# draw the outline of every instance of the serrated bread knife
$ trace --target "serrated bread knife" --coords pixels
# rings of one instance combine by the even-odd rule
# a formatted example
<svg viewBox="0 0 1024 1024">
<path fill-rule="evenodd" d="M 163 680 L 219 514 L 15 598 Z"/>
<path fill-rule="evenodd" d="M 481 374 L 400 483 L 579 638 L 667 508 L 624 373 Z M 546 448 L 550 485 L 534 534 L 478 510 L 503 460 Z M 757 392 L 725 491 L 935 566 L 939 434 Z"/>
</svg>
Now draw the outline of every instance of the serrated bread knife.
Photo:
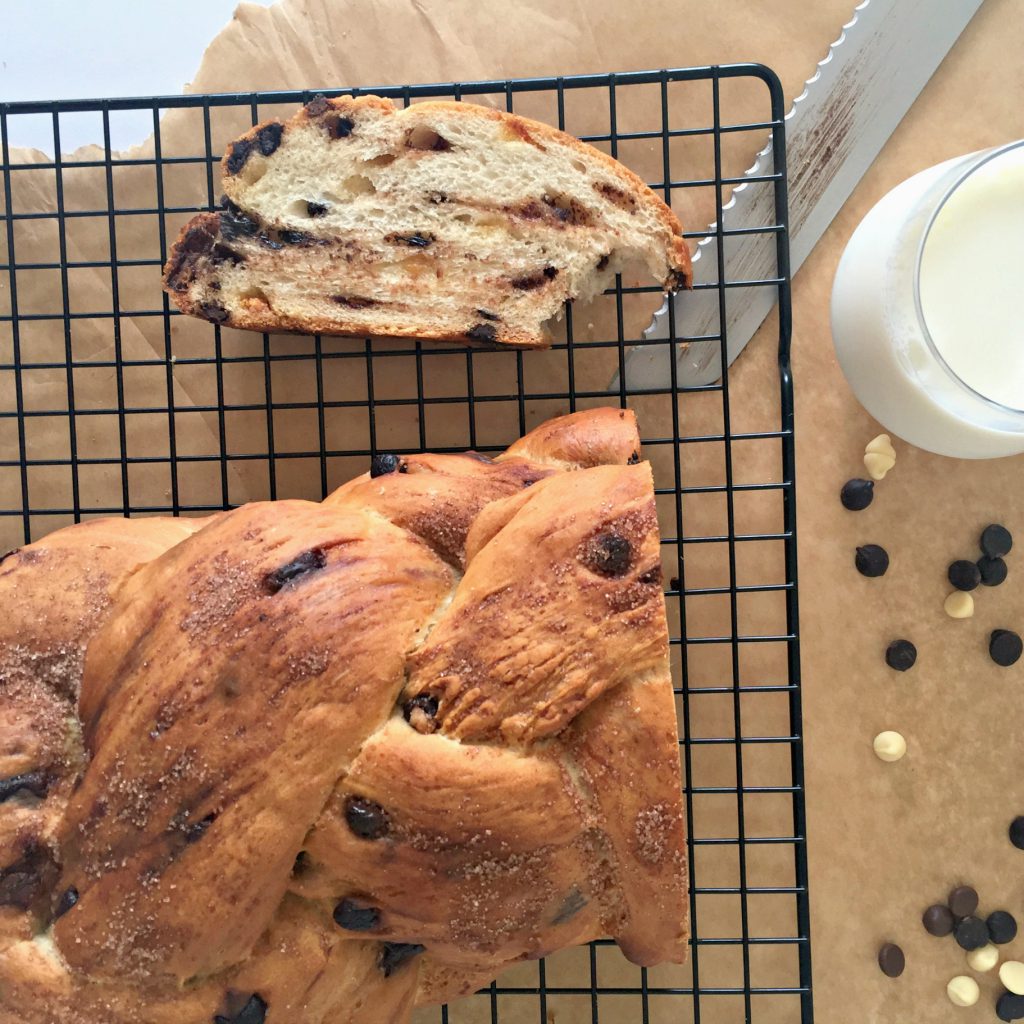
<svg viewBox="0 0 1024 1024">
<path fill-rule="evenodd" d="M 785 117 L 789 187 L 789 238 L 792 272 L 799 268 L 978 8 L 982 0 L 863 0 Z M 634 346 L 628 353 L 625 370 L 628 388 L 667 387 L 671 381 L 670 359 L 675 351 L 679 385 L 706 385 L 722 377 L 719 329 L 717 238 L 711 234 L 699 242 L 693 262 L 694 282 L 713 286 L 679 294 L 664 303 L 643 335 L 650 339 L 669 337 L 668 301 L 675 302 L 675 345 Z M 778 291 L 773 287 L 755 286 L 726 289 L 727 360 L 731 364 L 775 305 Z M 777 277 L 774 235 L 765 233 L 723 236 L 723 254 L 727 281 L 755 281 Z M 774 222 L 773 182 L 753 181 L 737 185 L 722 212 L 723 229 L 766 227 Z M 774 173 L 770 143 L 758 155 L 746 176 Z M 686 341 L 711 334 L 716 340 Z"/>
</svg>

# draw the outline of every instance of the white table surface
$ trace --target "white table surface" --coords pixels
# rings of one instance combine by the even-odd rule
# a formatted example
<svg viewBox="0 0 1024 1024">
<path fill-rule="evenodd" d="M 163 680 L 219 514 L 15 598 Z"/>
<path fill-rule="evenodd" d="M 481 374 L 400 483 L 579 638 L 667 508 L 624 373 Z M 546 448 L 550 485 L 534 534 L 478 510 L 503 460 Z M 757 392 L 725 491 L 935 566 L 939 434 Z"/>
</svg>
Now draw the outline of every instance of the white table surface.
<svg viewBox="0 0 1024 1024">
<path fill-rule="evenodd" d="M 35 100 L 178 94 L 195 73 L 206 45 L 231 18 L 238 0 L 86 0 L 0 0 L 0 101 Z M 53 124 L 48 115 L 11 118 L 9 125 L 10 145 L 33 147 L 53 155 Z M 102 143 L 101 121 L 97 115 L 62 115 L 60 124 L 61 148 L 67 153 L 86 143 Z M 112 146 L 117 150 L 142 141 L 150 134 L 152 124 L 150 111 L 119 112 L 111 117 Z M 272 0 L 254 0 L 268 7 Z"/>
</svg>

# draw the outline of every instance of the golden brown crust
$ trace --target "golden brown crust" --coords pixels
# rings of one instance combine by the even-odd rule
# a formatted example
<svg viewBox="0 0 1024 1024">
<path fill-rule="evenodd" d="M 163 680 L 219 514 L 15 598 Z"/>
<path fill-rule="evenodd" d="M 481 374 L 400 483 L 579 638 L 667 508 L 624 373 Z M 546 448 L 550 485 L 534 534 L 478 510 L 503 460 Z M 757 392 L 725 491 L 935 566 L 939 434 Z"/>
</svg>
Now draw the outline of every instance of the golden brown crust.
<svg viewBox="0 0 1024 1024">
<path fill-rule="evenodd" d="M 426 694 L 438 700 L 437 722 L 444 733 L 462 740 L 528 743 L 560 733 L 587 705 L 606 690 L 662 664 L 667 646 L 657 527 L 649 465 L 596 467 L 582 472 L 557 475 L 535 484 L 526 495 L 490 505 L 487 544 L 476 544 L 471 533 L 466 546 L 473 554 L 450 608 L 412 660 L 406 692 L 409 699 Z M 605 545 L 611 546 L 617 562 L 610 569 L 601 561 Z M 522 573 L 524 558 L 529 560 L 531 572 Z"/>
<path fill-rule="evenodd" d="M 42 605 L 101 563 L 107 576 L 82 587 L 54 628 L 89 643 L 79 704 L 88 765 L 76 761 L 50 814 L 46 871 L 38 870 L 39 906 L 0 938 L 0 1020 L 32 1024 L 209 1024 L 217 1014 L 230 1020 L 252 999 L 267 1007 L 266 1024 L 407 1024 L 412 1006 L 465 994 L 513 963 L 608 934 L 639 964 L 685 957 L 686 879 L 679 767 L 649 466 L 629 464 L 640 443 L 631 413 L 596 409 L 544 424 L 496 460 L 473 456 L 409 456 L 391 472 L 350 482 L 321 504 L 293 501 L 247 505 L 194 526 L 143 521 L 71 528 L 0 568 L 0 594 L 13 577 Z M 53 744 L 12 702 L 23 754 L 7 751 L 19 771 Z M 26 691 L 50 699 L 79 683 L 36 662 L 24 674 Z M 19 813 L 0 803 L 0 826 L 19 828 Z"/>
<path fill-rule="evenodd" d="M 87 643 L 100 624 L 120 584 L 137 568 L 201 527 L 202 520 L 146 519 L 99 519 L 61 530 L 6 556 L 0 565 L 0 597 L 5 611 L 0 624 L 0 945 L 29 936 L 50 913 L 51 890 L 57 878 L 56 833 L 69 793 L 85 762 L 75 712 Z"/>
<path fill-rule="evenodd" d="M 639 441 L 635 415 L 631 410 L 601 408 L 557 417 L 538 426 L 493 459 L 476 453 L 454 455 L 432 454 L 401 456 L 399 471 L 372 478 L 369 473 L 349 481 L 325 499 L 324 505 L 358 507 L 369 505 L 396 524 L 418 535 L 446 560 L 464 569 L 466 539 L 471 527 L 495 500 L 517 494 L 558 471 L 605 465 L 625 465 L 639 460 Z"/>
<path fill-rule="evenodd" d="M 547 421 L 509 446 L 506 452 L 498 457 L 498 461 L 520 457 L 558 465 L 563 468 L 587 468 L 600 465 L 624 465 L 638 462 L 640 458 L 639 439 L 635 414 L 630 410 L 604 407 L 567 415 Z"/>
<path fill-rule="evenodd" d="M 450 571 L 417 539 L 366 512 L 289 501 L 248 505 L 231 513 L 140 570 L 122 589 L 114 613 L 90 646 L 82 692 L 83 729 L 91 760 L 82 784 L 69 803 L 62 832 L 63 884 L 78 888 L 79 904 L 56 924 L 56 937 L 71 965 L 96 977 L 167 973 L 181 980 L 215 973 L 243 959 L 274 916 L 307 830 L 366 736 L 387 718 L 401 689 L 405 656 L 424 622 L 451 588 Z M 276 590 L 274 573 L 285 575 L 313 552 L 310 567 Z"/>
<path fill-rule="evenodd" d="M 323 503 L 330 507 L 372 507 L 396 524 L 420 537 L 443 558 L 461 568 L 465 561 L 465 539 L 474 520 L 491 502 L 518 492 L 556 471 L 545 465 L 520 459 L 498 462 L 476 454 L 455 455 L 428 454 L 402 456 L 400 471 L 373 478 L 368 474 L 354 479 L 331 494 Z"/>
</svg>

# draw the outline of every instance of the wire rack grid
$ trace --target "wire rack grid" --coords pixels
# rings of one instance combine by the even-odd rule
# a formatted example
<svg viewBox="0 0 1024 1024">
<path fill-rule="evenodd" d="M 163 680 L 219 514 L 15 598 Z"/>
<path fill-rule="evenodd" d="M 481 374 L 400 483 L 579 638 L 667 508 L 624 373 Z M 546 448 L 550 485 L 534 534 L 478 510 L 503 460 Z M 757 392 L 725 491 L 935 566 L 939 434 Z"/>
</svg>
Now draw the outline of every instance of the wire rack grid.
<svg viewBox="0 0 1024 1024">
<path fill-rule="evenodd" d="M 623 280 L 586 307 L 568 307 L 550 351 L 525 353 L 393 341 L 248 335 L 178 316 L 159 289 L 159 272 L 180 224 L 216 201 L 217 164 L 227 142 L 247 126 L 310 100 L 311 91 L 0 104 L 2 208 L 0 286 L 0 540 L 13 547 L 68 523 L 97 515 L 202 514 L 256 498 L 323 497 L 380 451 L 495 451 L 551 415 L 606 403 L 636 409 L 656 481 L 689 830 L 691 954 L 689 965 L 643 969 L 627 964 L 608 940 L 521 965 L 475 997 L 417 1015 L 417 1021 L 565 1024 L 587 1022 L 811 1022 L 812 1012 L 799 671 L 793 417 L 783 95 L 776 75 L 756 64 L 615 74 L 323 92 L 372 92 L 401 101 L 470 97 L 550 121 L 632 165 L 670 203 L 699 195 L 718 224 L 733 179 L 722 170 L 735 144 L 749 155 L 772 133 L 775 219 L 752 230 L 774 237 L 778 272 L 757 283 L 779 295 L 778 360 L 702 387 L 679 387 L 674 362 L 664 388 L 632 388 L 624 371 L 629 346 L 689 340 L 726 349 L 725 314 L 734 283 L 718 265 L 719 333 L 699 339 L 677 339 L 670 310 L 670 338 L 645 341 L 641 333 L 660 297 L 656 288 Z M 117 116 L 152 116 L 152 143 L 124 154 L 111 152 L 111 128 Z M 19 121 L 33 116 L 52 122 L 54 155 L 15 153 Z M 61 155 L 61 126 L 73 117 L 94 119 L 105 146 Z M 733 101 L 746 116 L 728 118 Z M 685 161 L 690 177 L 673 174 Z"/>
</svg>

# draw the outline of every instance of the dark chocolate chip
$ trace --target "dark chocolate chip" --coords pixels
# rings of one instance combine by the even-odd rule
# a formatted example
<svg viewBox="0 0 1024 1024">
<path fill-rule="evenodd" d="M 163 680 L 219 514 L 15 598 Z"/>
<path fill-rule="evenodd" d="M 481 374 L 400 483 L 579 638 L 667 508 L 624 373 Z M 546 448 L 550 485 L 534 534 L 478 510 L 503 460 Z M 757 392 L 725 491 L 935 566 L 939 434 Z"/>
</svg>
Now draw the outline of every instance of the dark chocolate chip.
<svg viewBox="0 0 1024 1024">
<path fill-rule="evenodd" d="M 204 225 L 196 225 L 188 228 L 179 245 L 179 251 L 190 255 L 199 256 L 209 253 L 217 240 Z"/>
<path fill-rule="evenodd" d="M 227 263 L 234 265 L 238 265 L 245 262 L 245 256 L 221 242 L 217 242 L 212 248 L 210 255 L 211 261 L 216 265 Z"/>
<path fill-rule="evenodd" d="M 1011 823 L 1008 830 L 1011 843 L 1017 848 L 1024 850 L 1024 816 L 1017 816 Z"/>
<path fill-rule="evenodd" d="M 284 127 L 281 123 L 273 122 L 262 127 L 257 131 L 256 140 L 257 148 L 262 155 L 269 156 L 275 152 L 279 146 L 283 135 Z"/>
<path fill-rule="evenodd" d="M 627 460 L 627 465 L 636 465 L 641 461 L 640 454 L 638 451 L 633 451 Z"/>
<path fill-rule="evenodd" d="M 172 290 L 181 291 L 187 290 L 194 276 L 194 268 L 199 259 L 212 251 L 216 241 L 215 236 L 203 225 L 195 225 L 189 227 L 176 247 L 166 276 L 168 285 Z"/>
<path fill-rule="evenodd" d="M 953 915 L 947 905 L 935 904 L 926 909 L 922 917 L 923 926 L 928 933 L 937 937 L 943 937 L 952 933 L 955 926 L 955 921 Z"/>
<path fill-rule="evenodd" d="M 214 1018 L 215 1024 L 265 1024 L 268 1005 L 259 995 L 254 993 L 236 1014 L 226 1016 L 218 1014 Z"/>
<path fill-rule="evenodd" d="M 979 899 L 977 892 L 972 887 L 964 885 L 954 888 L 949 894 L 947 901 L 950 910 L 956 918 L 968 918 L 977 910 Z"/>
<path fill-rule="evenodd" d="M 281 243 L 292 245 L 307 245 L 312 244 L 315 240 L 314 236 L 302 231 L 289 229 L 285 229 L 278 232 L 278 237 Z"/>
<path fill-rule="evenodd" d="M 333 916 L 336 923 L 341 927 L 347 930 L 358 931 L 371 931 L 380 926 L 380 909 L 348 898 L 341 901 L 334 909 Z"/>
<path fill-rule="evenodd" d="M 639 583 L 647 585 L 661 585 L 663 578 L 661 566 L 659 565 L 639 575 L 637 579 Z"/>
<path fill-rule="evenodd" d="M 346 801 L 345 812 L 346 822 L 353 833 L 361 838 L 371 840 L 377 840 L 386 836 L 391 828 L 388 814 L 380 804 L 363 797 L 352 796 Z"/>
<path fill-rule="evenodd" d="M 991 632 L 989 647 L 990 656 L 995 663 L 1003 667 L 1009 667 L 1016 663 L 1024 652 L 1024 644 L 1019 634 L 1010 630 L 998 629 Z"/>
<path fill-rule="evenodd" d="M 954 933 L 957 943 L 963 949 L 968 952 L 980 948 L 988 943 L 988 931 L 984 921 L 976 917 L 968 916 L 957 922 Z"/>
<path fill-rule="evenodd" d="M 512 279 L 510 283 L 514 289 L 527 291 L 542 287 L 557 276 L 558 269 L 550 265 L 541 270 L 529 273 Z"/>
<path fill-rule="evenodd" d="M 50 780 L 45 773 L 36 771 L 0 779 L 0 804 L 12 797 L 17 793 L 24 790 L 41 799 L 46 797 Z"/>
<path fill-rule="evenodd" d="M 628 539 L 614 532 L 607 532 L 596 535 L 587 543 L 584 560 L 588 567 L 600 575 L 608 577 L 616 577 L 624 575 L 629 569 L 632 553 L 632 549 Z"/>
<path fill-rule="evenodd" d="M 273 594 L 278 592 L 292 582 L 326 566 L 326 555 L 322 548 L 314 548 L 297 556 L 293 561 L 267 573 L 264 578 L 264 585 L 269 592 Z"/>
<path fill-rule="evenodd" d="M 903 639 L 898 639 L 890 643 L 886 651 L 885 658 L 887 665 L 897 671 L 903 672 L 913 667 L 916 662 L 917 654 L 915 645 L 910 641 Z"/>
<path fill-rule="evenodd" d="M 222 237 L 228 241 L 233 241 L 241 237 L 250 237 L 256 234 L 259 229 L 259 224 L 257 220 L 247 214 L 225 197 L 226 208 L 219 213 L 219 226 Z"/>
<path fill-rule="evenodd" d="M 327 124 L 328 135 L 334 140 L 347 137 L 351 135 L 356 124 L 348 117 L 339 115 L 339 117 L 328 119 Z"/>
<path fill-rule="evenodd" d="M 572 919 L 589 902 L 574 885 L 569 891 L 552 921 L 552 925 L 560 925 Z"/>
<path fill-rule="evenodd" d="M 998 999 L 996 1005 L 996 1014 L 1000 1021 L 1009 1022 L 1024 1019 L 1024 995 L 1019 995 L 1006 991 Z"/>
<path fill-rule="evenodd" d="M 489 321 L 500 321 L 500 317 L 499 315 L 484 309 L 477 309 L 476 312 L 482 318 Z"/>
<path fill-rule="evenodd" d="M 889 556 L 885 549 L 879 545 L 873 544 L 868 544 L 857 547 L 855 557 L 855 566 L 862 575 L 873 578 L 883 576 L 889 568 Z"/>
<path fill-rule="evenodd" d="M 201 303 L 199 307 L 199 312 L 202 317 L 215 324 L 224 324 L 230 319 L 230 315 L 228 311 L 222 304 L 213 302 Z"/>
<path fill-rule="evenodd" d="M 77 904 L 79 897 L 78 891 L 73 885 L 62 893 L 57 903 L 54 913 L 54 920 L 58 919 L 64 915 L 69 911 Z"/>
<path fill-rule="evenodd" d="M 490 323 L 481 323 L 473 326 L 466 332 L 466 336 L 469 340 L 480 343 L 494 343 L 497 338 L 497 332 L 495 327 Z"/>
<path fill-rule="evenodd" d="M 977 564 L 968 560 L 957 560 L 950 564 L 947 575 L 951 585 L 959 591 L 971 591 L 977 588 L 981 582 L 981 574 Z"/>
<path fill-rule="evenodd" d="M 859 478 L 848 480 L 841 490 L 841 502 L 846 509 L 853 511 L 865 510 L 872 502 L 874 485 L 873 481 Z"/>
<path fill-rule="evenodd" d="M 983 554 L 991 558 L 1002 557 L 1009 553 L 1012 548 L 1013 542 L 1012 535 L 1004 526 L 997 524 L 991 524 L 985 528 L 981 536 L 980 543 Z"/>
<path fill-rule="evenodd" d="M 386 241 L 397 244 L 404 244 L 412 247 L 421 248 L 429 247 L 435 241 L 435 237 L 428 233 L 424 234 L 416 233 L 405 235 L 397 233 L 389 234 L 385 239 Z"/>
<path fill-rule="evenodd" d="M 331 109 L 331 102 L 322 94 L 318 94 L 304 106 L 308 115 L 312 117 L 319 117 Z"/>
<path fill-rule="evenodd" d="M 232 144 L 229 156 L 226 164 L 228 173 L 235 175 L 242 170 L 251 154 L 253 146 L 252 141 L 248 139 L 240 139 Z"/>
<path fill-rule="evenodd" d="M 212 823 L 216 820 L 217 814 L 214 812 L 210 812 L 205 817 L 198 821 L 184 827 L 185 840 L 188 845 L 197 842 L 205 833 Z"/>
<path fill-rule="evenodd" d="M 884 943 L 878 951 L 878 963 L 881 970 L 887 977 L 897 978 L 905 971 L 905 956 L 903 950 L 897 945 L 893 943 Z"/>
<path fill-rule="evenodd" d="M 332 301 L 349 308 L 356 309 L 368 308 L 379 304 L 377 300 L 372 298 L 357 296 L 349 296 L 337 294 L 331 296 Z"/>
<path fill-rule="evenodd" d="M 306 201 L 306 207 L 308 216 L 312 218 L 318 218 L 324 216 L 328 211 L 328 205 L 326 204 L 313 201 Z"/>
<path fill-rule="evenodd" d="M 370 477 L 374 478 L 395 472 L 406 473 L 406 467 L 404 463 L 397 455 L 390 453 L 383 453 L 372 457 L 370 468 Z"/>
<path fill-rule="evenodd" d="M 607 267 L 610 260 L 610 254 L 604 254 L 599 260 L 596 266 L 597 271 L 603 271 Z"/>
<path fill-rule="evenodd" d="M 986 920 L 990 940 L 995 944 L 1000 945 L 1011 942 L 1017 936 L 1018 928 L 1016 920 L 1009 912 L 998 910 L 991 913 Z"/>
<path fill-rule="evenodd" d="M 403 718 L 415 729 L 421 733 L 427 734 L 435 732 L 437 728 L 436 717 L 439 707 L 439 702 L 437 698 L 428 694 L 421 694 L 412 698 L 403 705 Z"/>
<path fill-rule="evenodd" d="M 385 977 L 390 977 L 392 973 L 414 957 L 424 952 L 425 946 L 415 943 L 402 943 L 384 942 L 378 960 L 378 966 Z"/>
<path fill-rule="evenodd" d="M 977 563 L 982 585 L 992 587 L 1001 585 L 1006 580 L 1008 572 L 1006 563 L 1002 558 L 983 556 Z"/>
</svg>

